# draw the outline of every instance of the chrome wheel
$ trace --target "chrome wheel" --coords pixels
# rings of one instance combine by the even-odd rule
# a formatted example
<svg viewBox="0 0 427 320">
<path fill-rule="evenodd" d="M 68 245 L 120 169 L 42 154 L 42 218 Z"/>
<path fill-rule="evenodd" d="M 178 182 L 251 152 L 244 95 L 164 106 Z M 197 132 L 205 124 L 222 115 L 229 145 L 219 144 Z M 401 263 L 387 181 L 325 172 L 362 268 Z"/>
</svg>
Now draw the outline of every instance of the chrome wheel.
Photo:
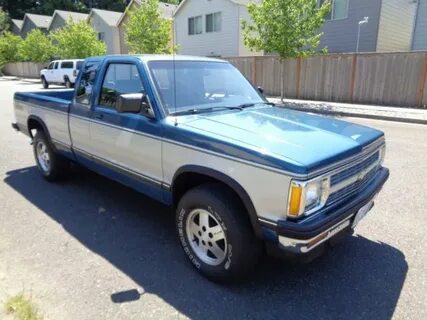
<svg viewBox="0 0 427 320">
<path fill-rule="evenodd" d="M 186 232 L 188 241 L 196 256 L 205 263 L 214 266 L 221 264 L 226 257 L 227 251 L 227 242 L 226 235 L 221 225 L 214 215 L 208 211 L 203 209 L 195 209 L 189 213 L 186 223 Z"/>
<path fill-rule="evenodd" d="M 38 141 L 37 144 L 36 148 L 37 158 L 40 168 L 45 172 L 49 172 L 50 168 L 50 158 L 47 146 L 43 141 Z"/>
</svg>

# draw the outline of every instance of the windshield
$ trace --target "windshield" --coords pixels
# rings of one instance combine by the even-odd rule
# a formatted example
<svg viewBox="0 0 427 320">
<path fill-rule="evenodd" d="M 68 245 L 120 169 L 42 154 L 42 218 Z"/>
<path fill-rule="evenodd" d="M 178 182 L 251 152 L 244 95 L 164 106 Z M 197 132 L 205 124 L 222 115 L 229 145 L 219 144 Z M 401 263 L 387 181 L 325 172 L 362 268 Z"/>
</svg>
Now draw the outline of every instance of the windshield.
<svg viewBox="0 0 427 320">
<path fill-rule="evenodd" d="M 194 61 L 157 61 L 151 61 L 148 64 L 154 82 L 163 104 L 169 113 L 180 113 L 192 110 L 211 110 L 216 107 L 232 107 L 247 104 L 265 103 L 264 99 L 260 94 L 237 69 L 228 63 L 218 62 Z M 174 63 L 175 65 L 175 75 L 174 72 Z"/>
</svg>

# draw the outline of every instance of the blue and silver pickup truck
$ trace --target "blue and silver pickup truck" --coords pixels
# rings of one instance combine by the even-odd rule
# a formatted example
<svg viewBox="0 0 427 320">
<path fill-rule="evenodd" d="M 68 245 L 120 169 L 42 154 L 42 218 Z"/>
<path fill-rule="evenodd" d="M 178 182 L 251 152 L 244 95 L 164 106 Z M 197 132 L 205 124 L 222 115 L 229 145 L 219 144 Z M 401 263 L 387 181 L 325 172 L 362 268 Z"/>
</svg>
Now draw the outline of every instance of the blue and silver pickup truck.
<svg viewBox="0 0 427 320">
<path fill-rule="evenodd" d="M 67 173 L 71 162 L 77 163 L 133 188 L 176 209 L 176 225 L 178 237 L 186 256 L 200 273 L 214 281 L 233 281 L 251 273 L 264 251 L 272 254 L 309 260 L 319 255 L 328 245 L 349 234 L 372 207 L 374 199 L 388 178 L 390 172 L 382 166 L 385 153 L 385 135 L 377 130 L 339 120 L 291 110 L 268 103 L 260 89 L 255 88 L 236 68 L 223 60 L 183 56 L 142 55 L 87 58 L 76 81 L 75 90 L 57 90 L 38 92 L 17 92 L 14 99 L 16 122 L 11 126 L 32 138 L 37 167 L 44 178 L 52 182 Z"/>
</svg>

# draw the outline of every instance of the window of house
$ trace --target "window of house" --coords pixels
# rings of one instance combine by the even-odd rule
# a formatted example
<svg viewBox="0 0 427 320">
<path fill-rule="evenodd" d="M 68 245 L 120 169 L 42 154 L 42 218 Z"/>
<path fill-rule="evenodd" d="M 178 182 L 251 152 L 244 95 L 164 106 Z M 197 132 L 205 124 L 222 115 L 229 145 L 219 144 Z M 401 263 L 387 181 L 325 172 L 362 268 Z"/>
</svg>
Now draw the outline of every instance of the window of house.
<svg viewBox="0 0 427 320">
<path fill-rule="evenodd" d="M 99 103 L 100 105 L 108 107 L 115 108 L 118 97 L 122 94 L 131 93 L 143 93 L 143 86 L 139 74 L 137 67 L 133 64 L 123 64 L 113 63 L 109 65 L 103 81 Z"/>
<path fill-rule="evenodd" d="M 105 32 L 99 32 L 98 35 L 98 40 L 103 41 L 105 40 Z"/>
<path fill-rule="evenodd" d="M 221 12 L 217 12 L 215 13 L 214 13 L 206 15 L 206 32 L 217 32 L 221 31 Z"/>
<path fill-rule="evenodd" d="M 89 62 L 84 65 L 83 73 L 81 77 L 80 81 L 77 87 L 76 102 L 81 104 L 90 105 L 90 103 L 92 92 L 92 88 L 95 83 L 99 62 Z"/>
<path fill-rule="evenodd" d="M 190 35 L 201 34 L 202 32 L 202 16 L 198 16 L 194 17 L 190 17 L 188 20 L 188 34 Z"/>
<path fill-rule="evenodd" d="M 331 10 L 327 16 L 326 15 L 326 20 L 334 20 L 343 19 L 348 17 L 348 14 L 349 0 L 332 0 L 331 3 Z M 322 5 L 326 0 L 320 0 L 318 5 Z"/>
</svg>

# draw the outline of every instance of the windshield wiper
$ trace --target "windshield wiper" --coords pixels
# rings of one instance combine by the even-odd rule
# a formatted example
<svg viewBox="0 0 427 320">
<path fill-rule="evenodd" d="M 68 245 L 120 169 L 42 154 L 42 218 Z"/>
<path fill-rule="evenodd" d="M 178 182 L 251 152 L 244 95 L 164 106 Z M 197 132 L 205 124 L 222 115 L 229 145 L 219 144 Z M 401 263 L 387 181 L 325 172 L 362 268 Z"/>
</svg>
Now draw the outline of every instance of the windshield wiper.
<svg viewBox="0 0 427 320">
<path fill-rule="evenodd" d="M 171 115 L 175 116 L 184 115 L 197 114 L 209 112 L 224 110 L 242 110 L 243 108 L 244 107 L 236 106 L 215 106 L 217 107 L 201 108 L 197 109 L 197 108 L 190 109 L 171 113 Z"/>
<path fill-rule="evenodd" d="M 259 102 L 255 103 L 246 103 L 238 105 L 237 107 L 243 109 L 255 106 L 261 104 L 275 106 L 275 104 L 270 102 Z"/>
</svg>

